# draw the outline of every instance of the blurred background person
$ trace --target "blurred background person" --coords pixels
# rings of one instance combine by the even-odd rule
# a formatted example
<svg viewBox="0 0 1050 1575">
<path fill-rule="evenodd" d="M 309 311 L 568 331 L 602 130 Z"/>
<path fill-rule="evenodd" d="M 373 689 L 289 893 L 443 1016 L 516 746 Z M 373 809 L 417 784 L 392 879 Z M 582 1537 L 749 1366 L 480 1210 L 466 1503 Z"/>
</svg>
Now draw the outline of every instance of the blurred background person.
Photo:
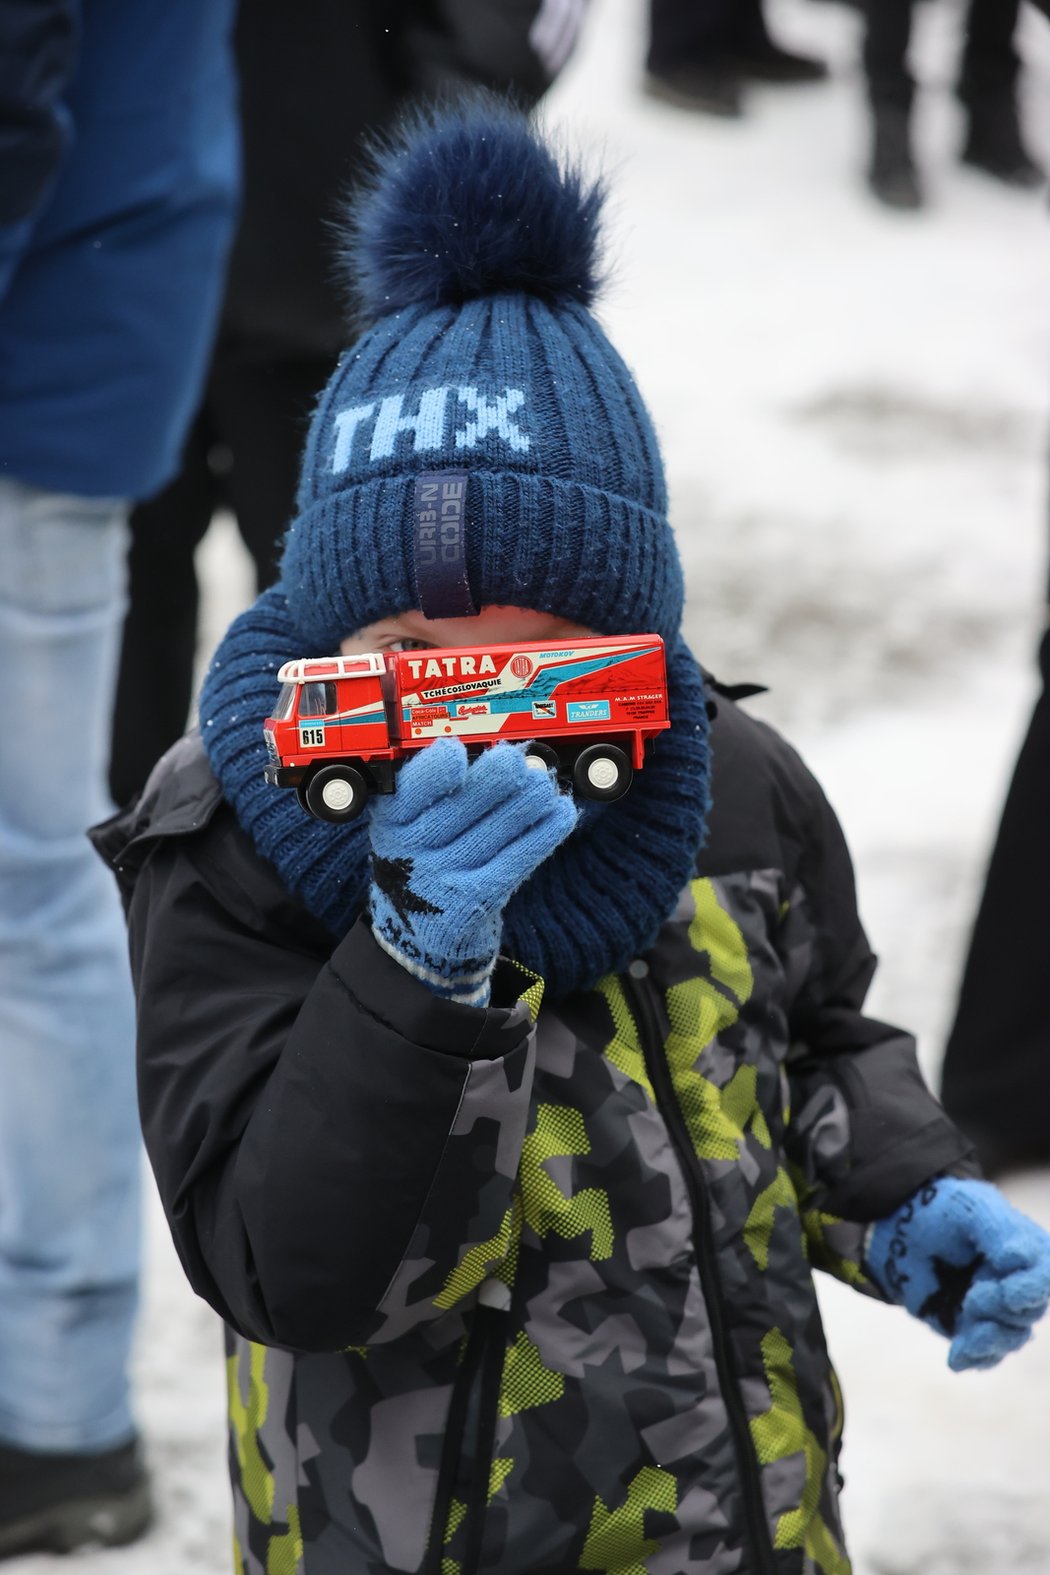
<svg viewBox="0 0 1050 1575">
<path fill-rule="evenodd" d="M 1050 884 L 1050 628 L 1042 639 L 1039 661 L 1042 685 L 1005 801 L 973 929 L 942 1069 L 942 1102 L 974 1142 L 985 1173 L 992 1178 L 1018 1168 L 1050 1164 L 1050 1004 L 1046 987 L 1050 976 L 1050 928 L 1045 911 Z"/>
<path fill-rule="evenodd" d="M 584 13 L 586 0 L 309 0 L 296 7 L 294 30 L 284 0 L 253 0 L 240 8 L 235 35 L 244 159 L 243 203 L 207 385 L 173 482 L 132 514 L 128 614 L 124 630 L 109 779 L 115 802 L 126 803 L 140 791 L 152 766 L 186 727 L 192 696 L 199 602 L 194 553 L 217 508 L 229 508 L 252 558 L 259 591 L 273 582 L 278 544 L 291 517 L 302 445 L 313 403 L 350 339 L 348 305 L 337 282 L 335 216 L 360 167 L 369 137 L 383 132 L 416 96 L 445 95 L 481 84 L 510 93 L 527 106 L 535 104 L 570 55 Z"/>
<path fill-rule="evenodd" d="M 1026 147 L 1021 128 L 1017 96 L 1017 83 L 1021 61 L 1014 39 L 1022 0 L 968 0 L 957 95 L 966 113 L 967 127 L 961 154 L 961 161 L 1007 184 L 1024 189 L 1041 186 L 1045 173 Z M 872 148 L 867 180 L 876 198 L 891 207 L 914 210 L 923 204 L 923 189 L 912 150 L 911 115 L 915 85 L 907 64 L 915 0 L 866 0 L 863 63 L 872 117 Z"/>
<path fill-rule="evenodd" d="M 1050 1164 L 1050 1007 L 1045 984 L 1050 975 L 1050 931 L 1045 912 L 1045 894 L 1050 888 L 1050 593 L 1048 587 L 1047 621 L 1038 655 L 1041 687 L 1007 792 L 974 923 L 941 1073 L 943 1103 L 974 1143 L 986 1174 L 993 1178 L 1013 1170 Z M 1050 17 L 1050 0 L 1033 0 L 1037 8 Z"/>
<path fill-rule="evenodd" d="M 1013 1169 L 1050 1164 L 1050 1007 L 1045 984 L 1050 975 L 1050 926 L 1046 921 L 1045 894 L 1050 888 L 1050 593 L 1048 587 L 1047 621 L 1038 655 L 1041 687 L 1005 800 L 976 915 L 942 1067 L 942 1098 L 946 1107 L 975 1143 L 983 1168 L 992 1178 Z M 1033 0 L 1037 8 L 1050 18 L 1050 0 Z"/>
<path fill-rule="evenodd" d="M 128 1367 L 139 1283 L 141 1154 L 134 1085 L 134 1031 L 124 923 L 107 877 L 83 833 L 107 808 L 105 760 L 123 601 L 127 501 L 156 489 L 173 472 L 204 371 L 233 221 L 237 164 L 229 0 L 6 0 L 0 14 L 0 667 L 17 710 L 0 768 L 0 1557 L 28 1548 L 130 1542 L 148 1523 L 151 1500 L 129 1396 Z"/>
<path fill-rule="evenodd" d="M 744 111 L 743 89 L 747 79 L 780 84 L 808 83 L 824 79 L 828 69 L 822 60 L 784 48 L 772 38 L 765 20 L 762 0 L 650 0 L 645 86 L 649 94 L 676 106 L 726 118 L 737 118 Z"/>
</svg>

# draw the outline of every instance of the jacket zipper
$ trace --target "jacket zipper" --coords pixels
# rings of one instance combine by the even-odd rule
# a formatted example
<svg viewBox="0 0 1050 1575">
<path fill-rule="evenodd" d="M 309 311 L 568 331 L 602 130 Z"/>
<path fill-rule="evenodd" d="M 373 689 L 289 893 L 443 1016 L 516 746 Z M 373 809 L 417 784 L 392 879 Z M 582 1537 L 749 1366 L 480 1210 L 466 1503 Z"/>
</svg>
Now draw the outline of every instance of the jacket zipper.
<svg viewBox="0 0 1050 1575">
<path fill-rule="evenodd" d="M 460 1575 L 475 1575 L 480 1565 L 483 1532 L 488 1503 L 490 1479 L 505 1351 L 505 1312 L 481 1302 L 475 1315 L 484 1319 L 484 1349 L 480 1366 L 481 1376 L 472 1474 L 467 1498 L 466 1537 Z"/>
<path fill-rule="evenodd" d="M 468 1490 L 467 1556 L 461 1565 L 462 1575 L 470 1575 L 480 1556 L 481 1526 L 486 1505 L 503 1358 L 505 1315 L 500 1311 L 479 1301 L 475 1308 L 465 1350 L 455 1382 L 447 1416 L 427 1551 L 421 1567 L 421 1575 L 441 1575 L 446 1528 L 459 1473 L 469 1403 L 480 1374 L 481 1379 L 475 1443 L 475 1468 Z"/>
<path fill-rule="evenodd" d="M 684 1121 L 663 1050 L 663 1041 L 649 989 L 628 973 L 620 976 L 636 1024 L 646 1069 L 687 1185 L 695 1227 L 694 1239 L 701 1287 L 709 1316 L 715 1362 L 732 1434 L 741 1483 L 747 1529 L 758 1561 L 755 1569 L 765 1575 L 775 1575 L 777 1565 L 767 1522 L 757 1462 L 728 1337 L 726 1310 L 715 1257 L 706 1183 Z"/>
</svg>

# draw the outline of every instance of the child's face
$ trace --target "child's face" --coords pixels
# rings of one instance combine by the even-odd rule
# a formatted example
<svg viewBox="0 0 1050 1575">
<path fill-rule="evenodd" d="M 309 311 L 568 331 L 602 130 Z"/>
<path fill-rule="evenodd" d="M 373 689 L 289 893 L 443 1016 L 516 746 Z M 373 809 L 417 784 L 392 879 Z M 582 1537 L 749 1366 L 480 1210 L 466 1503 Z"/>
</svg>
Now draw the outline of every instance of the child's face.
<svg viewBox="0 0 1050 1575">
<path fill-rule="evenodd" d="M 560 641 L 591 636 L 594 632 L 587 627 L 538 611 L 510 606 L 484 606 L 476 616 L 433 620 L 416 611 L 408 611 L 366 626 L 345 638 L 340 645 L 341 653 L 429 647 L 437 648 L 538 641 Z"/>
</svg>

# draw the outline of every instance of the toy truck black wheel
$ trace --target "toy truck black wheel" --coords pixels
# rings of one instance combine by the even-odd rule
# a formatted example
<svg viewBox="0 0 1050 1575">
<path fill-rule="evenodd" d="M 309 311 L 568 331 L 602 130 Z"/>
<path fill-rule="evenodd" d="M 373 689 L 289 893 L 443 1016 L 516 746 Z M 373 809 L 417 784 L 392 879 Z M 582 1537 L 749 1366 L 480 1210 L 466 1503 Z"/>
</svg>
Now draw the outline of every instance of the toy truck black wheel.
<svg viewBox="0 0 1050 1575">
<path fill-rule="evenodd" d="M 330 823 L 341 824 L 353 820 L 362 812 L 369 795 L 369 786 L 363 774 L 352 766 L 334 764 L 320 767 L 311 775 L 305 786 L 304 795 L 307 809 L 317 818 Z"/>
<path fill-rule="evenodd" d="M 558 770 L 560 765 L 558 753 L 549 745 L 536 739 L 528 744 L 525 751 L 526 761 L 529 766 L 538 769 Z"/>
<path fill-rule="evenodd" d="M 573 784 L 581 795 L 592 800 L 610 802 L 619 799 L 628 791 L 633 777 L 633 770 L 630 760 L 623 750 L 613 744 L 592 744 L 579 752 L 573 766 Z"/>
</svg>

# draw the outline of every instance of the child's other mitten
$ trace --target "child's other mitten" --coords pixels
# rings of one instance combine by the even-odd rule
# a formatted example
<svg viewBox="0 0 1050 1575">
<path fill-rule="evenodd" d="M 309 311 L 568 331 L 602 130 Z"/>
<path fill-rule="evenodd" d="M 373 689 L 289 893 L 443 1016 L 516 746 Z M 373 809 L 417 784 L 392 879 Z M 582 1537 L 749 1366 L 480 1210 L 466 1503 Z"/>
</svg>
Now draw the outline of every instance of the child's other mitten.
<svg viewBox="0 0 1050 1575">
<path fill-rule="evenodd" d="M 1050 1304 L 1050 1234 L 1011 1205 L 995 1186 L 981 1181 L 943 1177 L 925 1184 L 894 1214 L 872 1226 L 866 1258 L 869 1271 L 886 1296 L 951 1339 L 948 1360 L 951 1369 L 989 1368 L 1028 1341 L 1032 1327 Z"/>
<path fill-rule="evenodd" d="M 370 906 L 374 934 L 381 947 L 435 992 L 475 1006 L 488 1004 L 490 977 L 499 949 L 503 911 L 512 894 L 573 830 L 578 814 L 571 798 L 561 793 L 549 771 L 528 764 L 522 748 L 499 742 L 470 762 L 463 744 L 455 739 L 442 739 L 421 750 L 400 769 L 395 793 L 371 800 L 372 880 Z"/>
</svg>

